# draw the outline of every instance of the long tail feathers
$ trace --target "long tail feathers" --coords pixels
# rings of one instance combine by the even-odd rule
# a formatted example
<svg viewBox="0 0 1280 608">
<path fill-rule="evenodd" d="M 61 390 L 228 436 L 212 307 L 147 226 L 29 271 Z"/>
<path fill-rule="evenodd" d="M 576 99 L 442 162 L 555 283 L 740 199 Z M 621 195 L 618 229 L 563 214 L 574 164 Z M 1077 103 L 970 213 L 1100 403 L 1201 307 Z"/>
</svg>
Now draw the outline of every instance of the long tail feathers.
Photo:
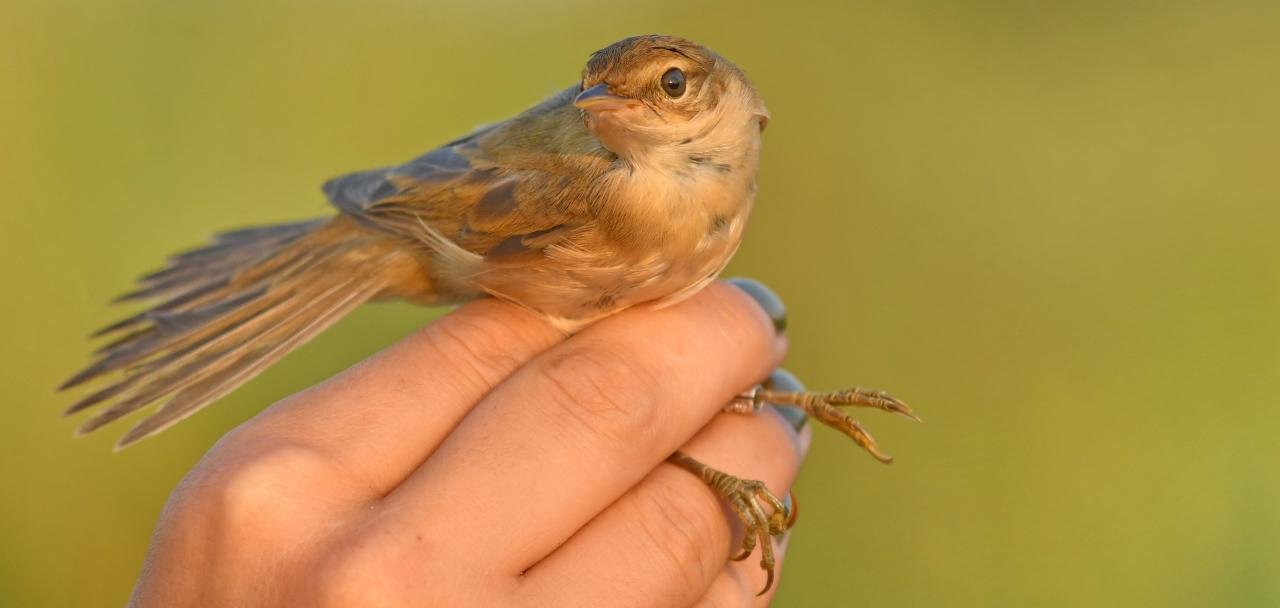
<svg viewBox="0 0 1280 608">
<path fill-rule="evenodd" d="M 131 330 L 98 350 L 98 360 L 63 384 L 64 390 L 121 370 L 124 376 L 78 401 L 65 412 L 70 414 L 114 400 L 82 425 L 78 433 L 89 432 L 166 397 L 170 399 L 121 438 L 116 448 L 122 448 L 170 427 L 244 383 L 387 287 L 390 279 L 379 251 L 386 242 L 337 221 L 320 220 L 241 230 L 220 235 L 209 246 L 172 257 L 169 266 L 142 278 L 140 287 L 120 300 L 165 299 L 150 309 L 100 330 L 95 337 Z"/>
</svg>

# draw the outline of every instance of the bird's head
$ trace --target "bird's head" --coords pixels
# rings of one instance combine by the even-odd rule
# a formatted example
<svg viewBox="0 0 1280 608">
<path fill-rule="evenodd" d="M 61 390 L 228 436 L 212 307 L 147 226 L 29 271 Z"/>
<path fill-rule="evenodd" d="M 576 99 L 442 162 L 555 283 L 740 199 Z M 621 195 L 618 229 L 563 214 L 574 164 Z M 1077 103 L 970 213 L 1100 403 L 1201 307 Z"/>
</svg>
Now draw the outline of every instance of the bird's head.
<svg viewBox="0 0 1280 608">
<path fill-rule="evenodd" d="M 680 37 L 650 35 L 627 38 L 594 53 L 584 69 L 580 91 L 573 104 L 582 110 L 587 127 L 602 145 L 622 158 L 641 164 L 685 150 L 712 149 L 731 149 L 750 140 L 756 141 L 768 118 L 768 112 L 755 89 L 737 66 L 706 48 Z"/>
</svg>

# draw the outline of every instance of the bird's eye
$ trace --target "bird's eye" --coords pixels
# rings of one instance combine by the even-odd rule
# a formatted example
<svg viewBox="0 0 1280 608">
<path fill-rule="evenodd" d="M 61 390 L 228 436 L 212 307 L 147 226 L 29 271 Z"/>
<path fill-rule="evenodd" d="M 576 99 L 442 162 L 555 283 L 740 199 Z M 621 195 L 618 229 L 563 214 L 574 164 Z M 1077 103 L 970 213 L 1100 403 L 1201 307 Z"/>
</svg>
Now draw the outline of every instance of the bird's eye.
<svg viewBox="0 0 1280 608">
<path fill-rule="evenodd" d="M 684 94 L 686 86 L 685 75 L 679 68 L 671 68 L 664 73 L 661 79 L 661 86 L 664 92 L 669 96 L 673 98 L 678 98 Z"/>
</svg>

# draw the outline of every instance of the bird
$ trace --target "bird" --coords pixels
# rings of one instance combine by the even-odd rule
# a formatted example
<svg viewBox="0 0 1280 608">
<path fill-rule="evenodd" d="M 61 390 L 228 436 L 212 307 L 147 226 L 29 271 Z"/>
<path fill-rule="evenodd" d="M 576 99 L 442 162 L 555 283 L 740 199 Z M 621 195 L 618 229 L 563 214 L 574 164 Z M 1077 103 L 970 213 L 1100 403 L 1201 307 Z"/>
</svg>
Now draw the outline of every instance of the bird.
<svg viewBox="0 0 1280 608">
<path fill-rule="evenodd" d="M 206 246 L 172 256 L 166 266 L 141 278 L 138 287 L 118 300 L 151 302 L 150 308 L 99 330 L 93 337 L 108 339 L 93 363 L 61 385 L 64 390 L 115 374 L 114 380 L 68 407 L 68 414 L 99 407 L 78 431 L 85 434 L 152 404 L 165 401 L 120 438 L 117 450 L 163 431 L 229 393 L 361 305 L 373 300 L 404 300 L 429 307 L 493 296 L 532 310 L 565 332 L 574 332 L 596 320 L 634 306 L 668 306 L 689 297 L 718 276 L 738 248 L 755 198 L 763 132 L 771 117 L 758 91 L 739 66 L 695 42 L 676 36 L 646 35 L 627 38 L 591 54 L 577 82 L 508 120 L 477 129 L 402 164 L 351 173 L 327 181 L 321 189 L 336 211 L 331 217 L 235 230 L 219 234 Z M 794 405 L 839 428 L 883 461 L 870 436 L 835 406 L 869 406 L 915 418 L 908 406 L 884 393 L 860 389 L 822 394 L 755 388 L 730 405 L 739 410 L 757 409 L 765 402 Z M 790 526 L 790 508 L 760 484 L 722 473 L 677 452 L 672 461 L 698 475 L 751 515 L 743 548 L 748 555 L 758 536 L 771 586 L 773 562 L 768 540 Z M 766 517 L 759 501 L 773 508 Z"/>
</svg>

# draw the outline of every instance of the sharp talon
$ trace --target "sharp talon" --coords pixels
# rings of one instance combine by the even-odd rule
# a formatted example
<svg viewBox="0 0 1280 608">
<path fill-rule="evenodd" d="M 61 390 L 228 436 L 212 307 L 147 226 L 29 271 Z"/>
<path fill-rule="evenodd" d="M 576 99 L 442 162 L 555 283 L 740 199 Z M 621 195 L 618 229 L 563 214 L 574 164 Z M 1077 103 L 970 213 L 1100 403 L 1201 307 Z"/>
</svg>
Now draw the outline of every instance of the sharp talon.
<svg viewBox="0 0 1280 608">
<path fill-rule="evenodd" d="M 923 422 L 921 418 L 905 403 L 899 400 L 890 398 L 889 406 L 887 410 L 900 415 L 916 422 Z"/>
<path fill-rule="evenodd" d="M 917 415 L 911 412 L 896 412 L 914 422 L 923 423 L 923 420 Z"/>
<path fill-rule="evenodd" d="M 747 551 L 740 549 L 738 553 L 733 555 L 728 558 L 732 561 L 742 561 L 749 557 L 751 553 Z"/>
<path fill-rule="evenodd" d="M 767 578 L 766 583 L 764 587 L 757 595 L 757 597 L 761 596 L 768 592 L 772 586 L 774 581 L 774 568 L 764 568 L 767 574 Z"/>
<path fill-rule="evenodd" d="M 798 517 L 798 500 L 793 492 L 789 490 L 787 495 L 788 515 L 785 525 L 785 529 L 790 530 L 795 524 Z"/>
<path fill-rule="evenodd" d="M 864 439 L 864 442 L 859 442 L 862 447 L 875 458 L 882 463 L 887 464 L 891 464 L 894 458 L 880 451 L 878 445 L 873 438 L 858 426 L 856 430 L 861 431 L 861 435 Z M 855 434 L 854 438 L 856 442 L 858 438 Z"/>
</svg>

